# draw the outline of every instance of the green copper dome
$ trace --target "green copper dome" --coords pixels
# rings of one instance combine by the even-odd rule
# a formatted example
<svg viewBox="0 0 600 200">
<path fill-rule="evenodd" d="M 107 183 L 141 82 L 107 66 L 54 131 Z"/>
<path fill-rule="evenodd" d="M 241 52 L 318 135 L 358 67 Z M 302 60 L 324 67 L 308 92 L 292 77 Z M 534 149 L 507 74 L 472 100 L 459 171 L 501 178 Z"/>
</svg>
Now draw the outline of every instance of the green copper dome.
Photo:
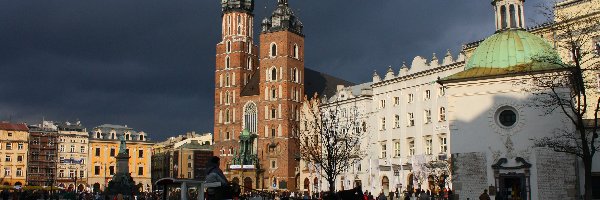
<svg viewBox="0 0 600 200">
<path fill-rule="evenodd" d="M 539 70 L 558 67 L 555 65 L 561 63 L 560 57 L 550 44 L 541 38 L 526 31 L 520 30 L 507 30 L 495 34 L 483 41 L 475 51 L 468 61 L 465 70 L 476 68 L 508 68 L 526 65 L 541 65 L 533 67 Z"/>
</svg>

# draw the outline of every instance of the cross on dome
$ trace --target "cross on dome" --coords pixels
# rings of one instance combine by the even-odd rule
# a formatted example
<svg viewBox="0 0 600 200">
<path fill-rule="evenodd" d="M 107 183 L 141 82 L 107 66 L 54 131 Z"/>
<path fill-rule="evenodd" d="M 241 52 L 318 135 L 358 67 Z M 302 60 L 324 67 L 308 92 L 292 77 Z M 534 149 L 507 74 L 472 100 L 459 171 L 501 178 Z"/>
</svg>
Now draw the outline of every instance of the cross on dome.
<svg viewBox="0 0 600 200">
<path fill-rule="evenodd" d="M 281 4 L 286 5 L 288 5 L 288 0 L 278 0 L 278 4 L 281 5 Z"/>
</svg>

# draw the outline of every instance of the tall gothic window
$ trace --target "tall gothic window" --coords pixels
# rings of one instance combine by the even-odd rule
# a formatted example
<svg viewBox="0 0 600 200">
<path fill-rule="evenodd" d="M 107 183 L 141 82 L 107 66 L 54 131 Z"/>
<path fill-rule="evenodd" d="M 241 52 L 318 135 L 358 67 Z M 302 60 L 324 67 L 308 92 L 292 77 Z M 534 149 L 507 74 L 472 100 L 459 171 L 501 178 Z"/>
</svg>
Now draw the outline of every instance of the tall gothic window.
<svg viewBox="0 0 600 200">
<path fill-rule="evenodd" d="M 274 43 L 272 43 L 271 46 L 271 50 L 270 54 L 271 52 L 271 57 L 273 57 L 277 56 L 277 45 Z"/>
<path fill-rule="evenodd" d="M 272 81 L 276 81 L 277 79 L 277 70 L 274 66 L 271 70 L 271 79 Z"/>
<path fill-rule="evenodd" d="M 299 57 L 299 49 L 298 45 L 294 44 L 293 51 L 293 58 L 294 58 L 298 59 Z"/>
<path fill-rule="evenodd" d="M 257 132 L 257 120 L 258 122 L 257 113 L 257 105 L 251 102 L 245 106 L 244 111 L 244 128 L 250 132 L 251 133 L 256 134 Z"/>
<path fill-rule="evenodd" d="M 228 55 L 226 58 L 225 65 L 225 69 L 229 69 L 230 67 L 230 59 Z"/>
</svg>

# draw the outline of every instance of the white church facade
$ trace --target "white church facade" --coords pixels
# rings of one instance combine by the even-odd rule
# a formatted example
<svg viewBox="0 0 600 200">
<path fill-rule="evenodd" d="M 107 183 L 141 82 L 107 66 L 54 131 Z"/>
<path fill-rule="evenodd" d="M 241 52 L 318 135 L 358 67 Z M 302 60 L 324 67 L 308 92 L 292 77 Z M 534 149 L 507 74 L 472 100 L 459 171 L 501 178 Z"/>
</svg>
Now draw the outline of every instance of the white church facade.
<svg viewBox="0 0 600 200">
<path fill-rule="evenodd" d="M 464 51 L 455 56 L 448 52 L 441 60 L 434 54 L 430 60 L 417 56 L 408 67 L 405 63 L 397 73 L 391 68 L 381 76 L 375 73 L 371 82 L 347 87 L 339 87 L 335 96 L 324 99 L 324 109 L 334 104 L 349 107 L 361 106 L 369 109 L 362 109 L 367 133 L 363 143 L 367 155 L 336 180 L 336 190 L 350 189 L 358 184 L 376 196 L 382 191 L 386 196 L 389 192 L 422 189 L 434 192 L 449 188 L 461 199 L 477 199 L 484 190 L 489 190 L 492 196 L 500 196 L 504 199 L 578 199 L 583 193 L 583 169 L 577 157 L 534 146 L 534 139 L 554 134 L 559 130 L 574 130 L 561 110 L 550 111 L 533 105 L 539 98 L 531 88 L 532 79 L 562 71 L 561 58 L 554 45 L 547 40 L 526 31 L 523 0 L 494 0 L 493 5 L 496 18 L 496 32 L 478 45 L 477 49 L 465 55 Z M 314 164 L 301 162 L 301 179 L 304 183 L 300 189 L 305 192 L 326 191 L 328 187 L 326 181 L 322 180 Z M 434 169 L 426 164 L 434 162 L 447 164 L 444 169 Z M 593 172 L 600 176 L 600 159 L 596 157 Z M 568 88 L 556 88 L 562 92 L 568 92 Z M 543 63 L 538 57 L 548 58 Z"/>
</svg>

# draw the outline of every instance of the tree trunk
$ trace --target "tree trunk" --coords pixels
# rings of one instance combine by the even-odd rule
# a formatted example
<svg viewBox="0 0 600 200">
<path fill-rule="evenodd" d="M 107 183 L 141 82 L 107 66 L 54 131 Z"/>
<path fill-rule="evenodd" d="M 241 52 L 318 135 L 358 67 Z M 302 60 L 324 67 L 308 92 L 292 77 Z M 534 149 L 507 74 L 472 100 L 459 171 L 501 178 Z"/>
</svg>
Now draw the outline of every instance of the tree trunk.
<svg viewBox="0 0 600 200">
<path fill-rule="evenodd" d="M 587 200 L 592 200 L 592 159 L 591 157 L 587 159 L 584 159 L 584 172 L 585 170 L 584 179 L 584 190 L 585 188 L 584 195 L 584 199 Z"/>
</svg>

